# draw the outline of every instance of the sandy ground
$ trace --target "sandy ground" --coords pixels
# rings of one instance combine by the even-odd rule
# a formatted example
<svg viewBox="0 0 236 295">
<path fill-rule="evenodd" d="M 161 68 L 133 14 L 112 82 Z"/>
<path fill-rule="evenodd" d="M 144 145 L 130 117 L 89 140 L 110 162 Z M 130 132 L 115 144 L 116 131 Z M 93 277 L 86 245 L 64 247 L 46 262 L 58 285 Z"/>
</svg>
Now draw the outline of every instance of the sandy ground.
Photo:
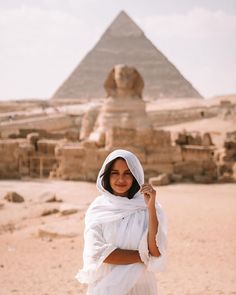
<svg viewBox="0 0 236 295">
<path fill-rule="evenodd" d="M 0 212 L 0 295 L 46 295 L 85 294 L 85 287 L 77 282 L 74 278 L 77 271 L 82 265 L 83 231 L 83 221 L 85 209 L 98 193 L 93 183 L 42 180 L 28 181 L 0 181 L 0 204 L 4 204 Z M 178 184 L 158 188 L 158 197 L 167 215 L 169 232 L 168 261 L 166 272 L 156 274 L 159 287 L 159 295 L 225 295 L 236 294 L 236 184 L 199 185 L 193 184 Z M 38 230 L 43 227 L 57 224 L 58 229 L 66 228 L 65 232 L 71 232 L 75 229 L 78 234 L 74 237 L 62 237 L 38 236 Z M 54 208 L 68 203 L 81 208 L 74 214 L 63 216 L 59 213 L 46 216 L 40 216 L 45 208 Z M 3 200 L 3 195 L 9 191 L 16 191 L 26 198 L 24 203 L 9 203 Z M 55 192 L 58 198 L 62 199 L 64 203 L 40 203 L 40 195 L 46 192 Z"/>
</svg>

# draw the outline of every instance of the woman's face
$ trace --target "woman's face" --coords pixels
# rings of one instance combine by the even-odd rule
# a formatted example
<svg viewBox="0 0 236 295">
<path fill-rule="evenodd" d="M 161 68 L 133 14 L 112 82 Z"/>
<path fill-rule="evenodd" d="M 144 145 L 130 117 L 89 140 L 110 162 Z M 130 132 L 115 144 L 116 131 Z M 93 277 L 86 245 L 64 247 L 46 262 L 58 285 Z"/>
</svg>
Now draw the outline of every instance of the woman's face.
<svg viewBox="0 0 236 295">
<path fill-rule="evenodd" d="M 126 197 L 128 192 L 131 187 L 133 183 L 133 176 L 127 165 L 126 161 L 122 159 L 117 159 L 113 165 L 111 170 L 110 177 L 110 185 L 113 191 L 113 194 Z"/>
</svg>

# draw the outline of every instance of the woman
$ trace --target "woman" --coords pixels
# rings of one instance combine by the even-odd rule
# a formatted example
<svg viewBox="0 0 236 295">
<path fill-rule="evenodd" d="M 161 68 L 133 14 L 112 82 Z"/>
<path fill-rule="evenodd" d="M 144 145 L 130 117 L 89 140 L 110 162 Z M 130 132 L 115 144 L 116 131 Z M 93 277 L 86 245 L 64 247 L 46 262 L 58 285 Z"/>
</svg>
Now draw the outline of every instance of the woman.
<svg viewBox="0 0 236 295">
<path fill-rule="evenodd" d="M 124 150 L 114 150 L 106 159 L 98 175 L 97 182 L 97 188 L 102 194 L 95 199 L 89 207 L 85 216 L 84 249 L 83 257 L 84 261 L 83 269 L 79 271 L 76 277 L 80 282 L 88 284 L 87 295 L 152 295 L 157 294 L 156 280 L 154 274 L 155 271 L 163 269 L 165 257 L 166 239 L 166 228 L 165 219 L 160 204 L 156 202 L 156 191 L 148 184 L 144 184 L 144 176 L 143 169 L 137 157 L 131 152 Z"/>
</svg>

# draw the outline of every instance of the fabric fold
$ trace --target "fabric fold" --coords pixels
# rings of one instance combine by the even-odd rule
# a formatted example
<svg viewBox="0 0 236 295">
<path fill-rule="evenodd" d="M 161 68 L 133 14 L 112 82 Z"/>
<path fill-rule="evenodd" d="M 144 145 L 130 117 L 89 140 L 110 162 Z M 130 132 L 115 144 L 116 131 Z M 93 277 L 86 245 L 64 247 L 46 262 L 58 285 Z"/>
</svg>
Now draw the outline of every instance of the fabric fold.
<svg viewBox="0 0 236 295">
<path fill-rule="evenodd" d="M 163 271 L 165 268 L 166 261 L 165 256 L 165 254 L 167 246 L 167 225 L 166 218 L 160 204 L 156 202 L 156 208 L 158 220 L 158 228 L 156 236 L 156 244 L 161 254 L 159 257 L 154 257 L 149 254 L 148 245 L 148 230 L 147 228 L 143 235 L 138 248 L 141 259 L 144 263 L 146 266 L 148 271 Z"/>
</svg>

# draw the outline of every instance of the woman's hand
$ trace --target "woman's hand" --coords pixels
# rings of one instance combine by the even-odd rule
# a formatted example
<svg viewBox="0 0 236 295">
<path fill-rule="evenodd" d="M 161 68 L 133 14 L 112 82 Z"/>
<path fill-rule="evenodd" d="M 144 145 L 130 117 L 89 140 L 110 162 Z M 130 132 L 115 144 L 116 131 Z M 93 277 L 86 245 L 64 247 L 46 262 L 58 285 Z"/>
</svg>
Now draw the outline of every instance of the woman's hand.
<svg viewBox="0 0 236 295">
<path fill-rule="evenodd" d="M 141 186 L 140 192 L 144 195 L 144 199 L 147 207 L 148 209 L 155 208 L 156 192 L 153 187 L 149 184 L 145 184 Z"/>
</svg>

